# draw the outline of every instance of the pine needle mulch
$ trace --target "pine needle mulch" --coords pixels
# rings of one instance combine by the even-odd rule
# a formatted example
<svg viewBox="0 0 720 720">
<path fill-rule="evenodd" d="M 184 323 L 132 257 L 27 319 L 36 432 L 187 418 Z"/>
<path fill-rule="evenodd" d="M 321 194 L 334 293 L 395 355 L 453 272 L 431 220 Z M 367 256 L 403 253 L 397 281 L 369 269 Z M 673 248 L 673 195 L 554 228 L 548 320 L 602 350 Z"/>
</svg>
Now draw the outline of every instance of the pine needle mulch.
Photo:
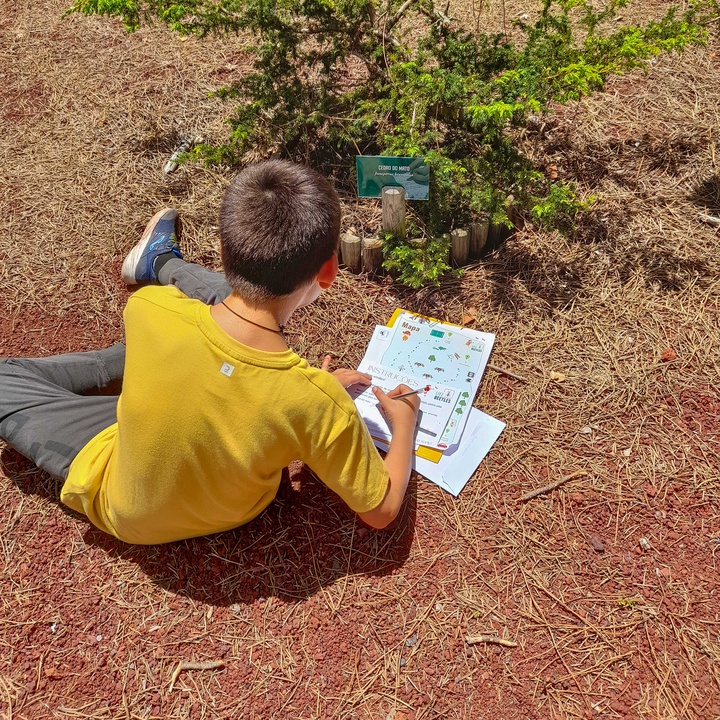
<svg viewBox="0 0 720 720">
<path fill-rule="evenodd" d="M 129 547 L 106 537 L 58 504 L 54 483 L 7 447 L 2 451 L 0 518 L 0 709 L 12 718 L 324 718 L 402 720 L 433 718 L 720 718 L 720 620 L 716 556 L 720 546 L 719 231 L 698 214 L 720 214 L 720 45 L 715 35 L 710 47 L 655 61 L 647 75 L 632 74 L 612 82 L 606 93 L 569 109 L 520 138 L 552 172 L 599 198 L 572 238 L 527 227 L 490 255 L 439 287 L 409 292 L 390 281 L 341 274 L 334 288 L 296 318 L 289 335 L 294 348 L 315 363 L 329 350 L 346 366 L 358 362 L 373 326 L 401 306 L 498 334 L 492 362 L 528 379 L 528 383 L 488 371 L 475 404 L 507 423 L 507 429 L 458 500 L 419 478 L 413 479 L 403 516 L 393 530 L 369 532 L 300 467 L 292 467 L 272 508 L 247 527 L 214 537 L 152 548 Z M 63 3 L 2 0 L 0 29 L 0 355 L 38 355 L 86 349 L 122 340 L 121 310 L 128 293 L 119 280 L 119 264 L 156 208 L 172 203 L 183 217 L 183 245 L 189 259 L 217 266 L 217 206 L 232 169 L 186 166 L 165 177 L 161 168 L 184 134 L 222 139 L 224 106 L 208 92 L 249 66 L 240 41 L 180 40 L 155 27 L 127 36 L 114 21 L 61 16 Z M 346 198 L 347 221 L 373 215 L 372 205 Z M 524 502 L 525 494 L 567 480 Z"/>
</svg>

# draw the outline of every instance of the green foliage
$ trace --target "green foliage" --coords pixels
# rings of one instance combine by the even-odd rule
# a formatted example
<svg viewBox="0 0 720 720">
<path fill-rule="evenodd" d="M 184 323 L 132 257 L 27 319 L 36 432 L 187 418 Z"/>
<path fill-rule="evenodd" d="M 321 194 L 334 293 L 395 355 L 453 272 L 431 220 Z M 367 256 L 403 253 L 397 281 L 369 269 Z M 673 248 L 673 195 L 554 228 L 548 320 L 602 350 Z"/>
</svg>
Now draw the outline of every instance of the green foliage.
<svg viewBox="0 0 720 720">
<path fill-rule="evenodd" d="M 406 242 L 405 238 L 399 238 L 391 234 L 386 234 L 383 241 L 383 250 L 385 258 L 383 266 L 398 278 L 401 283 L 413 288 L 418 288 L 428 284 L 438 284 L 442 275 L 451 268 L 448 262 L 451 242 L 447 234 L 425 241 Z"/>
<path fill-rule="evenodd" d="M 620 598 L 618 601 L 618 605 L 620 608 L 631 609 L 636 605 L 638 601 L 634 598 Z"/>
<path fill-rule="evenodd" d="M 547 229 L 556 228 L 564 231 L 570 228 L 572 224 L 572 220 L 578 212 L 585 210 L 596 200 L 592 196 L 584 201 L 579 200 L 573 188 L 566 184 L 555 183 L 550 186 L 547 195 L 538 199 L 531 209 L 531 215 L 533 219 L 539 226 Z"/>
<path fill-rule="evenodd" d="M 192 153 L 208 162 L 239 163 L 248 150 L 309 161 L 323 169 L 345 167 L 336 173 L 339 184 L 351 188 L 354 154 L 425 156 L 430 166 L 430 201 L 412 205 L 420 236 L 436 238 L 455 226 L 489 213 L 494 222 L 508 224 L 506 200 L 512 194 L 515 206 L 545 226 L 567 225 L 583 206 L 570 186 L 548 180 L 521 151 L 517 133 L 532 117 L 536 122 L 557 103 L 566 103 L 602 89 L 609 76 L 645 66 L 648 60 L 663 52 L 673 52 L 706 40 L 703 21 L 718 9 L 717 0 L 692 0 L 683 13 L 673 7 L 659 20 L 640 26 L 619 24 L 617 14 L 629 0 L 608 0 L 598 11 L 589 0 L 541 0 L 534 22 L 516 22 L 523 39 L 515 43 L 502 34 L 469 34 L 458 27 L 428 0 L 212 0 L 75 0 L 72 11 L 117 16 L 131 31 L 150 19 L 158 19 L 179 33 L 248 32 L 254 39 L 254 72 L 218 92 L 235 103 L 228 142 L 219 147 L 199 146 Z M 395 241 L 386 244 L 386 265 L 398 272 L 401 280 L 413 285 L 436 281 L 448 268 L 441 241 L 431 240 L 424 249 Z"/>
</svg>

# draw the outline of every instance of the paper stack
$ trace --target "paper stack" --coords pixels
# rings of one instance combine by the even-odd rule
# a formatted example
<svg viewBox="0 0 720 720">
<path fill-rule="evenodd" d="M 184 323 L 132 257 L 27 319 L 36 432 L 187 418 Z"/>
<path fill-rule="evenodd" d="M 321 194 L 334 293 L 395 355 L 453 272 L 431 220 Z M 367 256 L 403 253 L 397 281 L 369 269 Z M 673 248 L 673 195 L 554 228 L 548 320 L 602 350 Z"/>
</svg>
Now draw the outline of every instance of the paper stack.
<svg viewBox="0 0 720 720">
<path fill-rule="evenodd" d="M 506 425 L 473 407 L 473 402 L 492 349 L 495 336 L 448 324 L 398 309 L 393 315 L 387 326 L 376 326 L 359 370 L 373 376 L 373 383 L 387 392 L 402 383 L 414 389 L 427 388 L 420 396 L 421 403 L 413 469 L 457 497 Z M 377 446 L 387 450 L 391 431 L 370 388 L 357 386 L 350 390 Z"/>
</svg>

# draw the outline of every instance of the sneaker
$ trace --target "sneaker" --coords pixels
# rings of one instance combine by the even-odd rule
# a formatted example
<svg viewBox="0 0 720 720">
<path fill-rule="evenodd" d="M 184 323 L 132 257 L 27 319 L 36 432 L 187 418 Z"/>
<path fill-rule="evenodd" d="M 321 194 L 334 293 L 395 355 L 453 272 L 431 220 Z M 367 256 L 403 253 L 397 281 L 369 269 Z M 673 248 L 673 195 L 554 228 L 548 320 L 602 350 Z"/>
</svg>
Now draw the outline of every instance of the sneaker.
<svg viewBox="0 0 720 720">
<path fill-rule="evenodd" d="M 146 227 L 141 239 L 130 251 L 123 263 L 121 273 L 123 281 L 128 285 L 157 282 L 157 277 L 153 267 L 155 259 L 160 255 L 170 252 L 182 259 L 182 255 L 178 247 L 176 226 L 178 218 L 177 211 L 171 208 L 164 208 L 154 215 Z"/>
</svg>

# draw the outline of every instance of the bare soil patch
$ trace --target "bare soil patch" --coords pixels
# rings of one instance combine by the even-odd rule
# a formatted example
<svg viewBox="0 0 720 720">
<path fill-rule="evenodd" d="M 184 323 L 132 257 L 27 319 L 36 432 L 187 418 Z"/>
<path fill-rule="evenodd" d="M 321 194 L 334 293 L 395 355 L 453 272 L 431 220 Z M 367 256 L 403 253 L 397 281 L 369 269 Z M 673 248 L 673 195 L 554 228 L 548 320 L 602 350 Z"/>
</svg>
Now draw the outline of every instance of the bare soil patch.
<svg viewBox="0 0 720 720">
<path fill-rule="evenodd" d="M 720 718 L 720 622 L 717 556 L 720 546 L 719 231 L 698 219 L 698 212 L 720 210 L 720 44 L 714 35 L 710 47 L 656 60 L 647 75 L 633 74 L 612 82 L 605 94 L 569 108 L 522 140 L 598 201 L 573 238 L 524 229 L 488 258 L 440 287 L 411 292 L 389 282 L 342 274 L 334 288 L 296 318 L 289 335 L 294 348 L 314 362 L 330 350 L 347 366 L 358 362 L 374 322 L 385 322 L 397 305 L 457 322 L 473 307 L 477 327 L 498 334 L 494 361 L 530 379 L 526 385 L 488 372 L 475 402 L 509 426 L 457 501 L 422 479 L 413 479 L 404 514 L 394 529 L 380 533 L 361 527 L 333 496 L 298 466 L 291 468 L 274 505 L 251 525 L 222 535 L 157 547 L 130 547 L 107 537 L 59 504 L 56 485 L 10 449 L 2 449 L 0 477 L 0 707 L 8 718 L 322 718 L 404 720 L 434 718 L 691 718 Z M 184 220 L 184 248 L 189 259 L 216 266 L 216 210 L 232 169 L 187 166 L 166 177 L 161 169 L 183 134 L 223 137 L 222 106 L 208 92 L 248 66 L 240 40 L 180 40 L 155 27 L 127 36 L 117 22 L 62 16 L 62 0 L 0 2 L 0 356 L 37 355 L 84 350 L 122 340 L 121 311 L 129 291 L 120 283 L 119 265 L 150 216 L 165 203 L 177 206 Z M 523 504 L 520 496 L 580 469 L 588 474 Z M 466 644 L 466 635 L 495 634 L 518 645 Z M 177 671 L 180 662 L 221 662 L 222 668 Z M 347 225 L 366 208 L 347 197 Z"/>
</svg>

